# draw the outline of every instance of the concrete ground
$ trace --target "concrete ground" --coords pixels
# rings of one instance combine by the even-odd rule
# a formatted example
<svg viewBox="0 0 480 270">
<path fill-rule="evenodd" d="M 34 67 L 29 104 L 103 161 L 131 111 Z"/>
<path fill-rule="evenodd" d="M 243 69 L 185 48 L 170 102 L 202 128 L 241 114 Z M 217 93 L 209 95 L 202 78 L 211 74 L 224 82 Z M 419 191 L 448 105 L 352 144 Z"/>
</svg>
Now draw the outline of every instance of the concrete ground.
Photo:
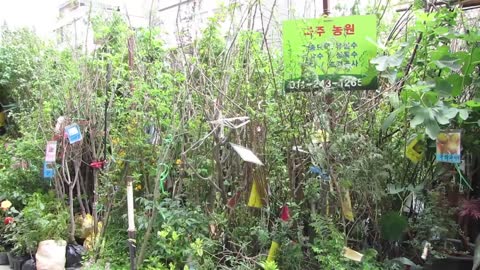
<svg viewBox="0 0 480 270">
<path fill-rule="evenodd" d="M 0 265 L 0 270 L 9 270 L 10 269 L 8 265 Z"/>
</svg>

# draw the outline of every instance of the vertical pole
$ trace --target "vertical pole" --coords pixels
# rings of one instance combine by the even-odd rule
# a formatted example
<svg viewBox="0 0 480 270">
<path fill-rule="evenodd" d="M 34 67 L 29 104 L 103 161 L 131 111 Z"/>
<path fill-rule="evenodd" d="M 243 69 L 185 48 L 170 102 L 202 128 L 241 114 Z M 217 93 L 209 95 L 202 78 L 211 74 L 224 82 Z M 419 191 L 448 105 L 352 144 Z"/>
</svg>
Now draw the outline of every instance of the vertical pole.
<svg viewBox="0 0 480 270">
<path fill-rule="evenodd" d="M 134 56 L 135 44 L 134 37 L 133 35 L 128 38 L 128 61 L 130 73 L 130 89 L 133 94 L 134 88 L 133 78 L 134 60 Z"/>
<path fill-rule="evenodd" d="M 128 242 L 130 257 L 130 269 L 132 270 L 136 270 L 135 260 L 136 254 L 135 256 L 136 250 L 136 235 L 135 237 L 136 232 L 134 220 L 134 211 L 133 188 L 133 181 L 132 177 L 127 177 L 127 202 L 128 224 Z"/>
<path fill-rule="evenodd" d="M 136 270 L 136 234 L 134 219 L 134 212 L 133 189 L 133 181 L 132 177 L 127 177 L 127 202 L 128 224 L 128 242 L 130 258 L 130 270 Z M 134 56 L 135 44 L 134 35 L 132 34 L 128 39 L 127 43 L 128 47 L 128 61 L 130 77 L 129 79 L 130 81 L 129 85 L 132 95 L 135 89 L 133 77 L 134 67 Z"/>
<path fill-rule="evenodd" d="M 328 16 L 329 14 L 329 0 L 323 0 L 323 15 Z"/>
</svg>

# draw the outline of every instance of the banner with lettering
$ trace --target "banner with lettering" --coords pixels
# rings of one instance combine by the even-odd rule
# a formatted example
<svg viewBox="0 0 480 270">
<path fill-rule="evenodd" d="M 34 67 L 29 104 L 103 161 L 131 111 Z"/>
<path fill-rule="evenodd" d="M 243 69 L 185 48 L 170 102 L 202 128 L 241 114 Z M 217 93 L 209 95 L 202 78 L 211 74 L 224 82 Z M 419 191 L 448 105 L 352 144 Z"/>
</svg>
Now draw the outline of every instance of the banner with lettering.
<svg viewBox="0 0 480 270">
<path fill-rule="evenodd" d="M 283 45 L 284 75 L 284 87 L 287 92 L 329 90 L 373 90 L 378 87 L 377 72 L 374 66 L 369 63 L 377 54 L 376 40 L 377 36 L 377 26 L 375 14 L 365 16 L 352 16 L 331 18 L 327 17 L 314 19 L 290 20 L 283 22 Z"/>
</svg>

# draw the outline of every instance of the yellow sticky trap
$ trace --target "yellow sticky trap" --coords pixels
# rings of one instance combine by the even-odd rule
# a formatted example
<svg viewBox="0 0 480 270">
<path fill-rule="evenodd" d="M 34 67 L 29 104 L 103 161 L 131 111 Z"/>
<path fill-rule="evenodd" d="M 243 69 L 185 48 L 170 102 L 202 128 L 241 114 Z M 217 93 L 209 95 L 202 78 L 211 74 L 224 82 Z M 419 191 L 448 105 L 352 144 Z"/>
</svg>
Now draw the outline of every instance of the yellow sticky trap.
<svg viewBox="0 0 480 270">
<path fill-rule="evenodd" d="M 343 256 L 349 259 L 354 261 L 361 262 L 362 259 L 364 255 L 358 252 L 347 247 L 344 247 L 343 250 Z"/>
<path fill-rule="evenodd" d="M 415 138 L 407 145 L 406 150 L 406 157 L 412 161 L 412 162 L 417 163 L 422 159 L 423 155 L 423 151 L 422 146 L 419 141 L 418 138 Z"/>
<path fill-rule="evenodd" d="M 261 196 L 259 192 L 258 187 L 256 180 L 253 181 L 253 182 L 251 191 L 248 203 L 249 208 L 250 207 L 261 208 L 263 205 L 261 198 Z"/>
<path fill-rule="evenodd" d="M 344 194 L 343 198 L 341 203 L 342 209 L 343 214 L 346 219 L 352 222 L 354 221 L 354 217 L 351 204 L 351 200 L 348 189 Z"/>
<path fill-rule="evenodd" d="M 279 249 L 279 243 L 275 241 L 272 241 L 271 246 L 269 250 L 268 257 L 267 256 L 267 261 L 274 261 Z"/>
</svg>

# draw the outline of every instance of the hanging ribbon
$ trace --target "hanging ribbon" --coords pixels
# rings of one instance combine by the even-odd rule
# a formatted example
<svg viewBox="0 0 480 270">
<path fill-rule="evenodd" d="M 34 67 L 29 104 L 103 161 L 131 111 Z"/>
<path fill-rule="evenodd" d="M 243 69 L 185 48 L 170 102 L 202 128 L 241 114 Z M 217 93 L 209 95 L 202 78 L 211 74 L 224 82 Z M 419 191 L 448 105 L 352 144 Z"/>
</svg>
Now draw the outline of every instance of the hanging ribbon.
<svg viewBox="0 0 480 270">
<path fill-rule="evenodd" d="M 164 167 L 164 169 L 160 176 L 160 185 L 162 193 L 163 194 L 168 194 L 165 191 L 164 187 L 164 183 L 169 174 L 170 170 L 170 166 L 164 163 L 160 163 L 159 169 L 160 167 Z"/>
<path fill-rule="evenodd" d="M 106 160 L 102 160 L 98 161 L 94 161 L 89 164 L 89 166 L 95 169 L 103 169 L 106 163 Z"/>
<path fill-rule="evenodd" d="M 462 183 L 467 186 L 470 190 L 474 190 L 473 189 L 467 180 L 464 176 L 458 163 L 454 163 L 456 164 L 454 165 L 459 175 L 460 179 L 460 184 L 462 184 Z"/>
</svg>

